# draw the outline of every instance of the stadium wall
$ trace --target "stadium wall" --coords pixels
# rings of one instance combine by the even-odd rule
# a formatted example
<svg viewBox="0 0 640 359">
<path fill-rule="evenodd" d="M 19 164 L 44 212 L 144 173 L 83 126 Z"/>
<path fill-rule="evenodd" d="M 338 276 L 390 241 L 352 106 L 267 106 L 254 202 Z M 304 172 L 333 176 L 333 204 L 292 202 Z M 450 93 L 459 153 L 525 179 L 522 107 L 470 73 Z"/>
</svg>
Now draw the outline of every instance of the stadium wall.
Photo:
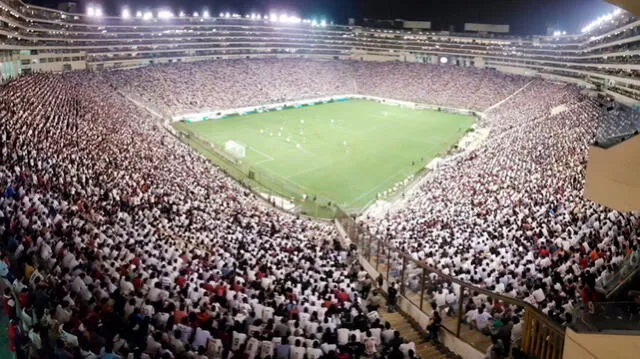
<svg viewBox="0 0 640 359">
<path fill-rule="evenodd" d="M 29 53 L 27 54 L 20 54 L 19 58 L 22 66 L 22 71 L 29 72 L 59 72 L 73 70 L 87 70 L 86 53 L 84 52 L 57 54 L 53 53 Z"/>
<path fill-rule="evenodd" d="M 250 114 L 251 113 L 285 109 L 325 103 L 337 101 L 342 101 L 354 99 L 370 100 L 389 105 L 421 110 L 427 109 L 473 116 L 482 114 L 470 110 L 444 107 L 427 104 L 423 104 L 359 94 L 347 94 L 343 95 L 337 95 L 318 98 L 300 100 L 253 106 L 231 109 L 212 111 L 206 111 L 195 113 L 189 113 L 176 115 L 172 117 L 172 122 L 183 121 L 196 122 L 205 120 L 220 119 L 230 116 Z"/>
<path fill-rule="evenodd" d="M 636 335 L 618 335 L 596 334 L 587 334 L 577 333 L 568 327 L 566 331 L 563 355 L 563 359 L 628 359 L 637 358 L 640 351 L 640 337 Z"/>
<path fill-rule="evenodd" d="M 212 55 L 169 57 L 156 57 L 152 59 L 119 59 L 91 62 L 87 62 L 87 68 L 91 70 L 114 69 L 126 69 L 133 68 L 155 64 L 164 64 L 184 62 L 192 62 L 207 61 L 229 59 L 269 58 L 309 58 L 321 60 L 346 60 L 351 58 L 347 56 L 339 56 L 319 54 L 308 55 L 292 54 L 271 54 L 265 53 L 263 54 L 249 55 L 245 54 L 235 55 L 224 55 L 216 54 Z"/>
<path fill-rule="evenodd" d="M 635 211 L 640 210 L 640 168 L 640 134 L 615 146 L 606 149 L 596 146 L 590 146 L 584 194 L 588 199 L 621 212 Z"/>
</svg>

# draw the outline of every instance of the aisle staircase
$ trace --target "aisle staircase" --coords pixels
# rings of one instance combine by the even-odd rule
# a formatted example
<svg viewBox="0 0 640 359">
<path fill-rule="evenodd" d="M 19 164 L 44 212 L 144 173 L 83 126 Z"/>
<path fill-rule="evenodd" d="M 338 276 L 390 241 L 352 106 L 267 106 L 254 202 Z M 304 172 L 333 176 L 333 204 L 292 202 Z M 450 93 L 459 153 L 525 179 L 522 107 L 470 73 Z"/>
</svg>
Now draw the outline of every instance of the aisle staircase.
<svg viewBox="0 0 640 359">
<path fill-rule="evenodd" d="M 423 339 L 425 338 L 424 328 L 420 329 L 417 324 L 413 323 L 407 318 L 399 312 L 389 313 L 385 308 L 381 308 L 377 311 L 384 321 L 388 321 L 394 330 L 398 330 L 403 338 L 408 342 L 414 342 L 416 346 L 416 354 L 422 359 L 450 359 L 461 358 L 452 352 L 442 344 L 434 344 L 431 342 L 427 342 Z"/>
</svg>

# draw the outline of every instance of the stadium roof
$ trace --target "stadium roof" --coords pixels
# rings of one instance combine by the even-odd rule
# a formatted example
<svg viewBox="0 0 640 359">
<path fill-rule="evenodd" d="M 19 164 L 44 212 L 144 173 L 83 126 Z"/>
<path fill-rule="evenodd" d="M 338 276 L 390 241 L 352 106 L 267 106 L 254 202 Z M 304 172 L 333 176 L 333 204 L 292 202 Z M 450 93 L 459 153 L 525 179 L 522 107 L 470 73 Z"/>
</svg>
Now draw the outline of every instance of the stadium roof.
<svg viewBox="0 0 640 359">
<path fill-rule="evenodd" d="M 626 10 L 634 14 L 639 17 L 640 17 L 640 1 L 636 0 L 607 0 L 608 2 Z"/>
</svg>

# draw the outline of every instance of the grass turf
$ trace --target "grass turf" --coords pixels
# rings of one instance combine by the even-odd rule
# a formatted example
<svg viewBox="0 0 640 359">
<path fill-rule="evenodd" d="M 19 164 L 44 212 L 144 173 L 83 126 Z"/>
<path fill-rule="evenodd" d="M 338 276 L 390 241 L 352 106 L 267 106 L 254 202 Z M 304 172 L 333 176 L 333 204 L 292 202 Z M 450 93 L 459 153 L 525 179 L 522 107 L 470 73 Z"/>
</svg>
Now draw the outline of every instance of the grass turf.
<svg viewBox="0 0 640 359">
<path fill-rule="evenodd" d="M 473 117 L 427 110 L 416 110 L 386 105 L 366 100 L 353 100 L 313 106 L 190 123 L 174 123 L 176 129 L 186 129 L 222 149 L 226 141 L 233 140 L 246 146 L 246 158 L 242 161 L 245 165 L 270 175 L 286 183 L 292 183 L 302 188 L 310 196 L 324 197 L 333 201 L 347 210 L 360 210 L 376 198 L 376 194 L 391 188 L 396 183 L 419 171 L 431 160 L 451 148 L 474 122 Z"/>
</svg>

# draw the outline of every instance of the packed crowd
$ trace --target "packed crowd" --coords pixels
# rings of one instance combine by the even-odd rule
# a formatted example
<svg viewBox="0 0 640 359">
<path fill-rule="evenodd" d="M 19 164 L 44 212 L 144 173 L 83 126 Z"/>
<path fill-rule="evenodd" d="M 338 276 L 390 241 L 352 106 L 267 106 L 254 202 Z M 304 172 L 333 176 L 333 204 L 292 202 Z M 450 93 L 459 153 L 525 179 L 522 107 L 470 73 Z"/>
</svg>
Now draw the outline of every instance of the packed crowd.
<svg viewBox="0 0 640 359">
<path fill-rule="evenodd" d="M 363 225 L 380 237 L 386 239 L 415 258 L 444 273 L 508 296 L 522 298 L 561 323 L 571 323 L 574 307 L 601 299 L 597 288 L 603 288 L 615 273 L 632 271 L 640 261 L 639 222 L 636 214 L 625 214 L 609 210 L 582 198 L 587 150 L 595 137 L 600 110 L 595 101 L 582 95 L 574 87 L 536 81 L 500 106 L 488 112 L 480 124 L 492 128 L 492 134 L 480 149 L 453 158 L 429 174 L 419 188 L 410 196 L 406 207 L 389 212 L 385 218 L 363 218 Z M 477 306 L 467 310 L 474 317 Z"/>
<path fill-rule="evenodd" d="M 10 346 L 19 358 L 91 359 L 226 358 L 329 359 L 367 357 L 414 358 L 413 346 L 377 317 L 375 309 L 384 302 L 372 281 L 340 246 L 334 227 L 276 211 L 239 186 L 163 130 L 157 120 L 136 107 L 93 73 L 73 72 L 63 74 L 37 74 L 16 80 L 0 88 L 0 152 L 0 285 L 4 314 L 10 317 Z"/>
<path fill-rule="evenodd" d="M 111 71 L 103 75 L 117 90 L 135 95 L 171 114 L 209 110 L 225 109 L 333 95 L 364 94 L 437 105 L 482 110 L 499 102 L 526 84 L 526 78 L 472 68 L 463 69 L 453 66 L 437 66 L 412 63 L 388 62 L 320 61 L 304 59 L 243 59 L 153 66 L 123 71 Z"/>
<path fill-rule="evenodd" d="M 570 311 L 578 302 L 595 300 L 596 290 L 615 272 L 640 262 L 637 216 L 606 210 L 581 198 L 586 150 L 596 134 L 598 107 L 574 88 L 487 71 L 397 63 L 324 62 L 297 60 L 235 60 L 149 67 L 123 72 L 40 74 L 20 78 L 0 88 L 1 143 L 0 196 L 0 276 L 11 282 L 18 302 L 5 290 L 3 308 L 12 319 L 13 345 L 18 354 L 47 358 L 210 358 L 342 359 L 366 357 L 414 358 L 413 347 L 376 317 L 374 310 L 384 302 L 370 277 L 351 261 L 351 253 L 340 249 L 334 227 L 274 210 L 169 135 L 155 119 L 114 90 L 132 93 L 171 112 L 230 107 L 353 92 L 462 108 L 485 109 L 508 98 L 480 122 L 494 131 L 482 148 L 458 156 L 431 172 L 405 208 L 393 212 L 383 219 L 364 219 L 363 225 L 426 264 L 468 282 L 530 302 L 560 322 L 570 321 Z M 458 294 L 454 285 L 437 283 L 431 290 L 434 307 L 446 310 L 465 298 L 465 318 L 482 332 L 502 336 L 510 347 L 521 314 L 473 293 Z M 490 320 L 499 316 L 507 326 L 500 332 L 493 333 Z M 419 276 L 411 276 L 404 285 L 419 289 Z"/>
</svg>

